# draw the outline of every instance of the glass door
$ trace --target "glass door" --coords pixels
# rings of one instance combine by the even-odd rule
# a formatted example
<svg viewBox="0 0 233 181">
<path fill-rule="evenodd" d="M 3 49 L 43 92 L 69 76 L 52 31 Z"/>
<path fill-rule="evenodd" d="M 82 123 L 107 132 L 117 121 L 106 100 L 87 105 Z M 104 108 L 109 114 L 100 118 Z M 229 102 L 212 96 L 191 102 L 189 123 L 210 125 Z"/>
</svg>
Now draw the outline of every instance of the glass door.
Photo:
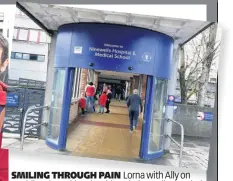
<svg viewBox="0 0 233 181">
<path fill-rule="evenodd" d="M 54 148 L 55 149 L 57 149 L 58 141 L 59 141 L 60 125 L 62 110 L 63 98 L 65 82 L 65 75 L 66 71 L 65 68 L 58 68 L 60 69 L 55 69 L 54 74 L 54 78 L 52 92 L 51 104 L 50 111 L 48 126 L 48 131 L 47 140 L 48 144 Z"/>
<path fill-rule="evenodd" d="M 144 119 L 142 133 L 142 137 L 140 153 L 140 158 L 144 159 L 145 160 L 149 160 L 161 157 L 163 154 L 163 148 L 164 128 L 163 128 L 165 117 L 165 110 L 167 91 L 167 80 L 163 79 L 156 79 L 152 76 L 148 76 L 147 79 L 146 102 L 144 110 Z"/>
<path fill-rule="evenodd" d="M 163 154 L 163 149 L 164 129 L 165 111 L 167 92 L 167 81 L 168 80 L 156 78 L 154 82 L 154 91 L 153 102 L 152 117 L 150 127 L 150 132 L 148 149 L 148 153 L 149 155 L 153 155 L 156 157 L 162 154 Z"/>
<path fill-rule="evenodd" d="M 73 73 L 74 72 L 69 69 L 65 68 L 55 68 L 54 73 L 54 78 L 53 82 L 52 95 L 49 119 L 48 126 L 48 134 L 46 140 L 47 145 L 54 149 L 58 150 L 62 150 L 65 148 L 66 138 L 66 130 L 68 118 L 69 110 L 69 106 L 72 94 L 72 87 Z"/>
</svg>

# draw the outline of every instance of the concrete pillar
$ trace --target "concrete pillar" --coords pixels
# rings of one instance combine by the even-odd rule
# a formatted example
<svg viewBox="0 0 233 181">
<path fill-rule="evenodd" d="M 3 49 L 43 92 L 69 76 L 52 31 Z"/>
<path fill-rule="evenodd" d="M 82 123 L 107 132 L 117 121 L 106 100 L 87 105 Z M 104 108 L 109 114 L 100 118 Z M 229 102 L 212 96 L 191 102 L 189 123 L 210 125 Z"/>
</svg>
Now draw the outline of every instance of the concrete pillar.
<svg viewBox="0 0 233 181">
<path fill-rule="evenodd" d="M 171 77 L 169 81 L 168 82 L 168 95 L 175 95 L 176 86 L 177 80 L 177 71 L 179 60 L 180 48 L 177 46 L 175 46 L 173 52 L 173 59 L 171 63 Z M 172 122 L 169 122 L 165 121 L 164 130 L 165 134 L 172 135 Z M 173 119 L 174 106 L 166 106 L 166 117 L 172 119 Z M 169 151 L 170 149 L 170 145 L 171 141 L 170 138 L 166 137 L 165 136 L 164 143 L 164 149 L 165 151 Z"/>
<path fill-rule="evenodd" d="M 56 38 L 57 36 L 55 32 L 54 34 L 51 38 L 51 42 L 49 48 L 49 53 L 47 67 L 47 76 L 46 87 L 45 94 L 44 105 L 50 105 L 51 103 L 52 93 L 53 83 L 54 65 L 55 56 L 56 44 Z M 40 139 L 45 139 L 47 135 L 48 131 L 47 127 L 43 127 L 42 125 L 41 130 Z M 49 111 L 44 109 L 42 117 L 42 121 L 49 121 Z"/>
<path fill-rule="evenodd" d="M 215 96 L 215 100 L 214 115 L 214 119 L 212 123 L 212 129 L 210 142 L 209 157 L 207 173 L 207 181 L 217 181 L 218 179 L 217 175 L 218 171 L 217 169 L 218 161 L 217 162 L 218 157 L 217 155 L 218 149 L 217 145 L 218 141 L 217 139 L 218 133 L 217 128 L 218 108 L 217 110 L 218 103 L 217 105 L 218 95 L 216 90 Z"/>
</svg>

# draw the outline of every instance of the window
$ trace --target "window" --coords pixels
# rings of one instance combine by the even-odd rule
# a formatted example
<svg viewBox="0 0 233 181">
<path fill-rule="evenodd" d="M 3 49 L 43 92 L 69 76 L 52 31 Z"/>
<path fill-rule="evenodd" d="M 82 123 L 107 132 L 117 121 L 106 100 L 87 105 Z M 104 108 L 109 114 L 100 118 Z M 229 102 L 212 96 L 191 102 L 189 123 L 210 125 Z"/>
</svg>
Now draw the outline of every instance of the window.
<svg viewBox="0 0 233 181">
<path fill-rule="evenodd" d="M 44 61 L 45 60 L 45 56 L 43 55 L 38 55 L 37 60 L 40 61 Z"/>
<path fill-rule="evenodd" d="M 78 98 L 80 91 L 79 87 L 80 85 L 81 71 L 81 69 L 79 68 L 75 68 L 75 70 L 73 82 L 72 98 L 73 100 Z"/>
<path fill-rule="evenodd" d="M 216 78 L 210 78 L 210 82 L 216 83 L 214 82 L 216 82 Z"/>
<path fill-rule="evenodd" d="M 22 29 L 19 30 L 19 35 L 18 40 L 22 40 L 26 41 L 28 38 L 28 30 Z"/>
<path fill-rule="evenodd" d="M 30 60 L 37 60 L 37 55 L 33 54 L 30 54 Z"/>
<path fill-rule="evenodd" d="M 39 42 L 46 42 L 47 38 L 46 33 L 42 31 L 40 31 L 40 38 Z"/>
<path fill-rule="evenodd" d="M 14 59 L 21 59 L 25 60 L 38 61 L 42 62 L 45 61 L 45 56 L 43 55 L 32 54 L 24 53 L 15 52 L 11 52 L 11 58 Z"/>
<path fill-rule="evenodd" d="M 39 35 L 39 31 L 37 30 L 30 30 L 29 41 L 33 42 L 37 42 L 38 40 Z"/>
<path fill-rule="evenodd" d="M 26 41 L 40 43 L 46 43 L 47 41 L 47 35 L 44 31 L 36 29 L 22 29 L 15 27 L 14 30 L 14 35 L 13 37 L 15 40 Z"/>
<path fill-rule="evenodd" d="M 0 33 L 3 33 L 3 29 L 0 29 Z"/>
<path fill-rule="evenodd" d="M 18 59 L 22 59 L 22 53 L 15 53 L 15 58 Z"/>
<path fill-rule="evenodd" d="M 13 39 L 17 39 L 18 31 L 19 31 L 16 27 L 14 30 Z"/>
<path fill-rule="evenodd" d="M 15 52 L 11 52 L 11 58 L 14 59 L 15 57 Z"/>
<path fill-rule="evenodd" d="M 26 60 L 30 60 L 30 55 L 28 54 L 23 54 L 23 59 Z"/>
</svg>

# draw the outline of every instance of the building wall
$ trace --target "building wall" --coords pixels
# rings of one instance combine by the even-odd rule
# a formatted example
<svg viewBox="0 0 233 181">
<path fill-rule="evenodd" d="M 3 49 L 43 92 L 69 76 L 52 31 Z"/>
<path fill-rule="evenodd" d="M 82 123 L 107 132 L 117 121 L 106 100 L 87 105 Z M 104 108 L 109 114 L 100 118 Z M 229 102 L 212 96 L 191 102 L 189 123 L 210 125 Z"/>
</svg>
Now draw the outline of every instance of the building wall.
<svg viewBox="0 0 233 181">
<path fill-rule="evenodd" d="M 48 49 L 49 44 L 43 44 L 27 43 L 18 41 L 14 41 L 13 44 L 12 51 L 15 52 L 19 52 L 33 54 L 45 55 L 45 59 L 43 62 L 37 61 L 26 60 L 16 59 L 12 58 L 10 64 L 10 73 L 9 77 L 10 79 L 14 79 L 16 80 L 20 78 L 24 78 L 42 81 L 46 81 L 47 70 L 48 56 Z"/>
<path fill-rule="evenodd" d="M 197 112 L 212 112 L 214 111 L 213 108 L 203 108 L 195 106 L 180 105 L 176 105 L 177 107 L 177 111 L 174 115 L 173 119 L 178 122 L 182 124 L 184 127 L 184 134 L 185 136 L 202 137 L 208 138 L 211 136 L 212 126 L 212 122 L 204 121 L 197 120 Z M 172 130 L 172 134 L 179 135 L 181 134 L 179 126 L 173 123 Z"/>
<path fill-rule="evenodd" d="M 70 107 L 69 120 L 69 124 L 70 124 L 77 119 L 78 119 L 78 118 L 80 111 L 79 107 L 78 100 L 76 101 L 71 103 Z"/>
<path fill-rule="evenodd" d="M 42 81 L 46 81 L 47 71 L 48 58 L 49 50 L 49 45 L 51 41 L 49 36 L 36 24 L 28 17 L 24 14 L 17 8 L 16 9 L 13 38 L 12 48 L 12 52 L 16 52 L 20 53 L 40 55 L 45 56 L 44 61 L 30 60 L 26 60 L 17 58 L 12 54 L 10 65 L 9 76 L 10 79 L 17 79 L 21 78 L 32 79 Z M 27 31 L 24 36 L 28 36 L 26 40 L 22 39 L 22 31 Z"/>
</svg>

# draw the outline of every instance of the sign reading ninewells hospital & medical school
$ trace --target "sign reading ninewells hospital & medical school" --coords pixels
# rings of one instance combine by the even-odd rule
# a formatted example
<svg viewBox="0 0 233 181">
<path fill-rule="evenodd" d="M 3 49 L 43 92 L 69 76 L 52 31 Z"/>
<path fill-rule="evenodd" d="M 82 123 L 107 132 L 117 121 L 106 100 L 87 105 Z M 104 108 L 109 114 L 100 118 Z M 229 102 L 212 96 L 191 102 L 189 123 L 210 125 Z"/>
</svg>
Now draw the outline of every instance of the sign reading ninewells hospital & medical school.
<svg viewBox="0 0 233 181">
<path fill-rule="evenodd" d="M 116 59 L 129 60 L 130 60 L 137 56 L 136 51 L 130 50 L 126 50 L 123 45 L 105 44 L 104 43 L 104 48 L 102 48 L 91 46 L 88 49 L 89 52 L 93 53 L 92 55 L 96 57 Z M 146 52 L 141 55 L 141 61 L 146 62 L 151 62 L 152 58 L 152 54 L 150 52 Z M 77 54 L 82 54 L 83 52 L 83 47 L 81 46 L 75 46 L 74 49 L 74 53 Z"/>
</svg>

